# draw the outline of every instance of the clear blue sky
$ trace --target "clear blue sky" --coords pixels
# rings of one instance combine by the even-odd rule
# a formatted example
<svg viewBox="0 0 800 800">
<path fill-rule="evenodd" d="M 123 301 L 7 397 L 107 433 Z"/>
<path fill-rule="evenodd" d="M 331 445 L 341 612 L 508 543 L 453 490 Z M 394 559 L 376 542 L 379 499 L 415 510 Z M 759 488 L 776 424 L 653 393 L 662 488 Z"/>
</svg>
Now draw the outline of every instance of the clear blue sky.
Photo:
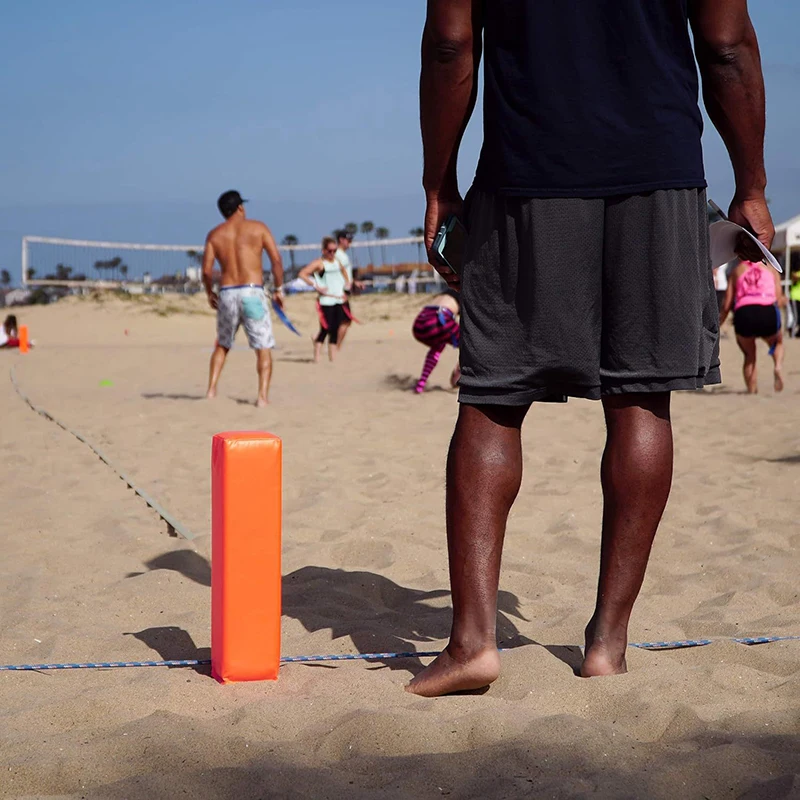
<svg viewBox="0 0 800 800">
<path fill-rule="evenodd" d="M 290 232 L 309 242 L 344 221 L 371 219 L 403 236 L 422 216 L 417 99 L 419 41 L 425 1 L 325 0 L 170 0 L 118 3 L 105 0 L 38 0 L 11 4 L 4 10 L 0 47 L 0 181 L 0 267 L 19 273 L 19 241 L 23 233 L 150 242 L 199 242 L 218 217 L 213 203 L 220 191 L 233 186 L 252 199 L 251 212 L 267 220 L 278 238 Z M 798 0 L 751 0 L 750 6 L 761 39 L 769 101 L 768 165 L 774 214 L 779 221 L 800 211 L 800 54 L 796 39 L 800 24 Z M 713 196 L 727 204 L 732 188 L 730 169 L 716 133 L 706 136 L 707 170 Z M 465 184 L 472 175 L 480 141 L 480 120 L 477 114 L 462 152 L 461 171 Z"/>
</svg>

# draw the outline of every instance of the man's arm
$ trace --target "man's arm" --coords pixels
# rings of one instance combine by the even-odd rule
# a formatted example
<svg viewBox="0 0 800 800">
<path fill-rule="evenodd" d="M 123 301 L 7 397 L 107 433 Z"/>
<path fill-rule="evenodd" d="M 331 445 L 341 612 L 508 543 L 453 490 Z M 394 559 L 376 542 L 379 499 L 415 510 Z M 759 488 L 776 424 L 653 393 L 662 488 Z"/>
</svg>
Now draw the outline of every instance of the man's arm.
<svg viewBox="0 0 800 800">
<path fill-rule="evenodd" d="M 321 259 L 316 259 L 301 269 L 297 276 L 314 289 L 321 295 L 327 295 L 328 293 L 319 283 L 314 280 L 315 273 L 319 271 L 322 266 L 322 262 Z"/>
<path fill-rule="evenodd" d="M 696 55 L 703 81 L 704 99 L 710 118 L 722 137 L 730 156 L 736 180 L 736 192 L 728 214 L 731 220 L 752 230 L 765 246 L 771 246 L 774 235 L 774 228 L 765 197 L 767 179 L 764 165 L 765 93 L 758 42 L 747 8 L 747 0 L 690 0 L 690 18 L 695 40 Z"/>
<path fill-rule="evenodd" d="M 341 274 L 342 274 L 345 282 L 345 291 L 351 291 L 352 285 L 350 278 L 348 274 L 347 270 L 342 262 L 338 258 L 337 260 Z"/>
<path fill-rule="evenodd" d="M 421 127 L 424 157 L 423 185 L 427 199 L 425 230 L 426 249 L 430 252 L 437 230 L 449 213 L 461 215 L 463 203 L 458 189 L 457 158 L 461 141 L 475 105 L 482 45 L 482 0 L 428 0 L 426 21 L 422 42 L 422 66 L 420 84 Z M 448 283 L 457 287 L 459 282 L 457 276 L 442 272 Z"/>
<path fill-rule="evenodd" d="M 207 237 L 205 245 L 202 266 L 202 279 L 211 308 L 216 310 L 218 303 L 218 299 L 213 290 L 213 269 L 215 261 L 215 252 L 210 237 Z"/>
<path fill-rule="evenodd" d="M 275 300 L 282 306 L 282 294 L 284 279 L 284 272 L 282 258 L 273 236 L 269 228 L 264 224 L 262 245 L 270 260 L 273 279 L 273 284 L 275 291 Z"/>
</svg>

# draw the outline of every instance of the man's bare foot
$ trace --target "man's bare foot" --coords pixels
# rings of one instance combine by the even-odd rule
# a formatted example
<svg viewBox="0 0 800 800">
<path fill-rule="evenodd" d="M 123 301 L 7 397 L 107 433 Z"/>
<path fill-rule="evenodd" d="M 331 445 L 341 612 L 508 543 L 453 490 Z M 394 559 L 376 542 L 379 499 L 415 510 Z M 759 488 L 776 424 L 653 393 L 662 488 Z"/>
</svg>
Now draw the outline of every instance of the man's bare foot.
<svg viewBox="0 0 800 800">
<path fill-rule="evenodd" d="M 774 392 L 778 393 L 782 392 L 784 388 L 784 383 L 781 370 L 776 369 L 774 373 Z"/>
<path fill-rule="evenodd" d="M 217 395 L 217 391 L 216 388 L 209 388 L 206 395 L 206 399 L 215 399 Z"/>
<path fill-rule="evenodd" d="M 614 637 L 602 638 L 594 634 L 594 624 L 590 622 L 585 633 L 584 659 L 580 669 L 581 677 L 595 677 L 616 675 L 627 673 L 627 665 L 625 655 L 627 647 L 627 637 Z"/>
<path fill-rule="evenodd" d="M 484 688 L 496 680 L 500 670 L 500 658 L 496 647 L 478 652 L 464 660 L 454 658 L 446 649 L 404 688 L 410 693 L 425 697 L 435 697 L 462 691 L 466 691 Z"/>
<path fill-rule="evenodd" d="M 268 399 L 259 397 L 256 402 L 256 404 L 255 404 L 257 408 L 264 408 L 268 406 L 269 404 Z"/>
</svg>

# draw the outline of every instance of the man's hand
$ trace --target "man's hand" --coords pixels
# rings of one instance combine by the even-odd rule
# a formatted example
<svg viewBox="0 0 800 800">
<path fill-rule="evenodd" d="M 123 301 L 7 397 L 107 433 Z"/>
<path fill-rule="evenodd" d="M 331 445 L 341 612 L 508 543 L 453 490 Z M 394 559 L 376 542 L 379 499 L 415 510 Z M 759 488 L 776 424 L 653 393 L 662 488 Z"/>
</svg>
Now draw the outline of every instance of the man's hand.
<svg viewBox="0 0 800 800">
<path fill-rule="evenodd" d="M 218 310 L 218 295 L 212 291 L 207 293 L 207 296 L 210 307 L 214 310 Z"/>
<path fill-rule="evenodd" d="M 762 244 L 769 249 L 771 247 L 775 232 L 773 221 L 764 196 L 753 199 L 739 199 L 735 196 L 730 207 L 728 216 L 731 221 L 751 231 Z"/>
<path fill-rule="evenodd" d="M 272 295 L 272 299 L 279 309 L 284 310 L 284 298 L 283 291 L 282 287 L 278 287 L 273 291 Z"/>
<path fill-rule="evenodd" d="M 463 220 L 463 200 L 457 192 L 447 198 L 437 193 L 432 192 L 427 194 L 427 207 L 425 221 L 425 246 L 429 258 L 429 262 L 443 278 L 449 287 L 455 290 L 459 291 L 461 281 L 460 276 L 453 272 L 447 267 L 439 263 L 432 254 L 433 242 L 441 226 L 451 213 Z"/>
</svg>

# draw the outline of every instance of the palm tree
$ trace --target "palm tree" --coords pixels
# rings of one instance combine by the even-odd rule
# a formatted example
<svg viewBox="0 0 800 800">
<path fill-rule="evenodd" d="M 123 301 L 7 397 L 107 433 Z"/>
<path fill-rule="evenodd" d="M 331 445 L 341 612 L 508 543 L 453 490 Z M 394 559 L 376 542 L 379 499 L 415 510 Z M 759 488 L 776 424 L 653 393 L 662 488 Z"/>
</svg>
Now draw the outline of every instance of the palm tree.
<svg viewBox="0 0 800 800">
<path fill-rule="evenodd" d="M 348 222 L 343 226 L 343 230 L 349 235 L 352 240 L 359 232 L 359 227 L 357 223 L 353 222 Z M 357 250 L 354 249 L 351 254 L 352 262 L 354 267 L 358 268 L 359 264 L 358 263 Z"/>
<path fill-rule="evenodd" d="M 409 235 L 413 237 L 424 237 L 424 228 L 420 227 L 415 227 L 417 228 L 413 228 L 409 231 Z M 422 242 L 417 242 L 418 258 L 418 263 L 422 265 Z"/>
<path fill-rule="evenodd" d="M 361 233 L 369 237 L 370 234 L 374 231 L 375 227 L 374 223 L 371 221 L 365 221 L 361 223 L 360 229 Z M 370 263 L 374 264 L 372 249 L 368 239 L 368 250 Z"/>
<path fill-rule="evenodd" d="M 128 272 L 128 266 L 124 263 L 120 265 L 120 272 L 122 276 L 123 280 L 125 280 Z"/>
<path fill-rule="evenodd" d="M 376 239 L 383 241 L 389 238 L 390 232 L 388 228 L 384 227 L 378 227 L 375 232 Z M 383 244 L 381 245 L 382 257 L 382 262 L 384 266 L 386 263 L 386 254 L 385 245 Z"/>
<path fill-rule="evenodd" d="M 65 281 L 69 280 L 72 272 L 72 267 L 59 263 L 56 268 L 55 280 Z"/>
<path fill-rule="evenodd" d="M 27 269 L 26 275 L 26 279 L 29 280 L 33 280 L 35 277 L 36 273 L 36 269 L 32 267 L 31 267 Z"/>
<path fill-rule="evenodd" d="M 297 245 L 299 241 L 297 236 L 292 234 L 288 234 L 283 237 L 282 244 L 285 246 L 293 246 Z M 289 253 L 290 262 L 293 273 L 295 269 L 295 251 L 290 248 Z"/>
<path fill-rule="evenodd" d="M 0 284 L 6 287 L 10 285 L 11 281 L 11 276 L 8 270 L 4 269 L 0 273 Z"/>
<path fill-rule="evenodd" d="M 197 266 L 201 266 L 203 257 L 203 253 L 193 249 L 186 250 L 186 254 L 189 259 L 191 263 Z"/>
</svg>

